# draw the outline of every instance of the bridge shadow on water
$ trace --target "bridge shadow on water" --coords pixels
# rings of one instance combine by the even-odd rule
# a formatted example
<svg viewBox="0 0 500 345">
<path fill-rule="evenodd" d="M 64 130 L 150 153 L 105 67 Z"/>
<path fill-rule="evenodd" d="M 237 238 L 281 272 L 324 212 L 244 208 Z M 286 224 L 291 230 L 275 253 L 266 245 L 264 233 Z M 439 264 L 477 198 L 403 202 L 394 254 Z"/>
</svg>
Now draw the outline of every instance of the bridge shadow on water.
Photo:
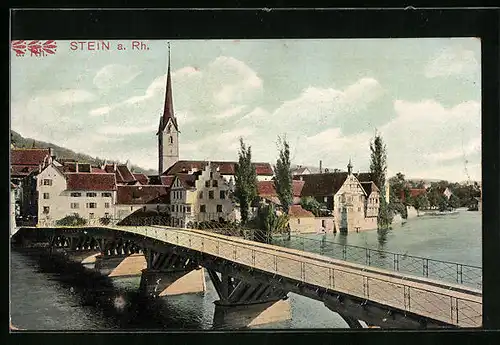
<svg viewBox="0 0 500 345">
<path fill-rule="evenodd" d="M 91 313 L 101 315 L 105 321 L 97 323 L 90 331 L 101 330 L 118 329 L 139 331 L 166 330 L 207 329 L 211 328 L 211 320 L 207 320 L 204 309 L 199 306 L 204 303 L 204 293 L 197 294 L 159 298 L 145 296 L 139 293 L 139 286 L 140 276 L 125 278 L 110 278 L 90 269 L 86 268 L 80 263 L 68 261 L 62 254 L 49 255 L 45 249 L 16 249 L 15 250 L 37 267 L 37 272 L 60 285 L 79 302 L 75 305 L 68 305 L 69 308 L 86 309 L 91 308 Z"/>
</svg>

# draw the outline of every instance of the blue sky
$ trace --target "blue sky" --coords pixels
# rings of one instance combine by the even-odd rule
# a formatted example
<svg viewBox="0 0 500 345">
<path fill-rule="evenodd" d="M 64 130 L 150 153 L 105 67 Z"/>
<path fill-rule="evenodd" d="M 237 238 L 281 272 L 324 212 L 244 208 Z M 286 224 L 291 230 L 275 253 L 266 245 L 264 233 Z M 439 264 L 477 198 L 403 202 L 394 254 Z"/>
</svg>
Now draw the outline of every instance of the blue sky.
<svg viewBox="0 0 500 345">
<path fill-rule="evenodd" d="M 369 169 L 369 141 L 378 130 L 387 144 L 389 176 L 400 171 L 409 177 L 438 178 L 460 181 L 466 180 L 465 165 L 472 180 L 480 180 L 481 120 L 480 40 L 472 38 L 435 38 L 431 39 L 309 40 L 193 40 L 171 41 L 174 107 L 180 126 L 180 159 L 236 160 L 239 136 L 252 146 L 254 160 L 274 163 L 277 157 L 276 138 L 285 134 L 290 143 L 294 163 L 317 166 L 320 159 L 326 167 L 344 169 L 350 157 L 356 171 Z M 157 165 L 156 129 L 163 105 L 168 50 L 166 41 L 146 41 L 150 50 L 132 51 L 130 41 L 111 41 L 111 51 L 71 51 L 69 41 L 57 41 L 57 54 L 41 57 L 11 56 L 11 127 L 23 136 L 51 142 L 81 152 L 105 158 L 128 160 L 145 168 L 155 169 Z M 125 52 L 114 48 L 119 42 L 128 48 Z"/>
</svg>

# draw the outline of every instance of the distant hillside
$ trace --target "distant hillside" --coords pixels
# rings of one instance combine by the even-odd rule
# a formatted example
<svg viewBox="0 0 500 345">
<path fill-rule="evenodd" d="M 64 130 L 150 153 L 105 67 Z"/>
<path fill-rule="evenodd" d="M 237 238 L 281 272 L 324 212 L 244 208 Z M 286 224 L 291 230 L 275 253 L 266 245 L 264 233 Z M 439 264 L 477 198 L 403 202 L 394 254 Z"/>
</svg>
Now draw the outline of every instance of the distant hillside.
<svg viewBox="0 0 500 345">
<path fill-rule="evenodd" d="M 93 157 L 82 153 L 78 153 L 60 146 L 30 138 L 25 138 L 15 131 L 11 130 L 11 144 L 18 148 L 52 148 L 53 151 L 57 158 L 69 159 L 73 159 L 80 162 L 86 162 L 96 166 L 101 166 L 105 160 L 98 157 Z M 158 173 L 153 170 L 145 169 L 131 164 L 132 171 L 139 173 L 143 173 L 147 175 L 154 175 Z M 126 163 L 107 159 L 106 161 L 109 163 L 125 164 Z"/>
</svg>

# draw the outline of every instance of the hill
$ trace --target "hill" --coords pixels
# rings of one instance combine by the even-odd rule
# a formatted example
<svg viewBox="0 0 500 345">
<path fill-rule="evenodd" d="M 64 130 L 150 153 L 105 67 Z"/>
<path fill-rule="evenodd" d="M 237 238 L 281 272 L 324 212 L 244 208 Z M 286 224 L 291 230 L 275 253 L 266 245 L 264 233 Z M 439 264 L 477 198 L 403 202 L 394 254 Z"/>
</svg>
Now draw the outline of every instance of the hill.
<svg viewBox="0 0 500 345">
<path fill-rule="evenodd" d="M 18 148 L 52 148 L 53 151 L 57 158 L 68 159 L 73 159 L 77 161 L 89 163 L 95 166 L 100 166 L 104 163 L 105 159 L 95 157 L 82 153 L 78 153 L 66 148 L 50 143 L 45 142 L 30 138 L 25 138 L 15 131 L 11 130 L 11 144 Z M 132 171 L 139 173 L 143 173 L 147 175 L 154 175 L 158 173 L 153 170 L 145 169 L 131 164 Z M 107 159 L 105 160 L 109 163 L 125 164 L 126 163 L 113 160 Z"/>
</svg>

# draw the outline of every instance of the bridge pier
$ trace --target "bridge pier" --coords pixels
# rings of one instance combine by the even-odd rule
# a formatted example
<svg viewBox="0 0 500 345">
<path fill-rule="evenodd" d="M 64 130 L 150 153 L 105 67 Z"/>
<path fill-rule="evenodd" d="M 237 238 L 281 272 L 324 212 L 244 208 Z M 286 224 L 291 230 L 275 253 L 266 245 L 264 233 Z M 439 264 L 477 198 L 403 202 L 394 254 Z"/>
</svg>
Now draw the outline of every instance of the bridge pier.
<svg viewBox="0 0 500 345">
<path fill-rule="evenodd" d="M 219 275 L 214 270 L 208 270 L 209 275 L 219 296 L 220 300 L 214 302 L 215 308 L 213 326 L 217 329 L 236 329 L 265 324 L 283 321 L 291 319 L 291 311 L 289 302 L 287 299 L 287 292 L 264 283 L 242 281 L 223 273 Z"/>
<path fill-rule="evenodd" d="M 142 270 L 140 286 L 140 292 L 145 295 L 155 297 L 159 297 L 204 292 L 206 289 L 204 274 L 204 269 L 194 262 L 189 259 L 179 256 L 173 253 L 163 253 L 147 250 L 145 255 L 146 259 L 147 268 Z"/>
</svg>

